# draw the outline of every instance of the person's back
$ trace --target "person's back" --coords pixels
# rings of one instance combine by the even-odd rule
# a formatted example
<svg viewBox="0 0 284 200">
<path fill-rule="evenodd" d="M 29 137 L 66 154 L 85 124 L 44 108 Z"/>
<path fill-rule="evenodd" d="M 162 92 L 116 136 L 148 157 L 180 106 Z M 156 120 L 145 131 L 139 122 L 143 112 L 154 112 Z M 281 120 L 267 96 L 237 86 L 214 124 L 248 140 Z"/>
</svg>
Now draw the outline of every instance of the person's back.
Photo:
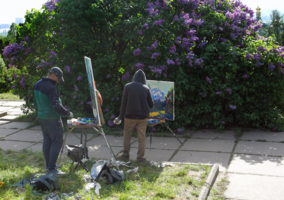
<svg viewBox="0 0 284 200">
<path fill-rule="evenodd" d="M 149 89 L 146 85 L 146 76 L 142 70 L 138 70 L 133 77 L 132 82 L 125 85 L 123 93 L 120 111 L 120 116 L 114 120 L 119 121 L 124 118 L 124 148 L 123 155 L 119 159 L 125 160 L 129 160 L 130 142 L 132 134 L 135 127 L 137 128 L 138 145 L 137 160 L 139 163 L 147 160 L 144 158 L 145 150 L 146 131 L 147 125 L 147 118 L 149 115 L 150 110 L 153 106 L 153 100 Z"/>
<path fill-rule="evenodd" d="M 136 115 L 141 116 L 140 119 L 144 119 L 149 116 L 150 109 L 153 107 L 153 102 L 149 88 L 146 85 L 146 77 L 143 71 L 142 70 L 138 70 L 133 77 L 132 82 L 125 85 L 122 99 L 120 116 L 122 120 L 123 117 L 130 118 L 131 120 L 131 115 Z"/>
</svg>

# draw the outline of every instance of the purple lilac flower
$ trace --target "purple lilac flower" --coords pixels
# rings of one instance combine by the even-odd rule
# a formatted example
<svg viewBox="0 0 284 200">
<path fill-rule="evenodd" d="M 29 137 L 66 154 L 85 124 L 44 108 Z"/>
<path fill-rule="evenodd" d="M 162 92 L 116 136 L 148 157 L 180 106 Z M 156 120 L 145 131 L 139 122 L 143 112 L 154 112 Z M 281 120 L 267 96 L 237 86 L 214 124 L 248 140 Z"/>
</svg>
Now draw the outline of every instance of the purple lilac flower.
<svg viewBox="0 0 284 200">
<path fill-rule="evenodd" d="M 78 91 L 78 88 L 75 84 L 74 87 L 75 91 Z"/>
<path fill-rule="evenodd" d="M 143 35 L 143 34 L 142 30 L 139 30 L 138 33 L 139 35 Z"/>
<path fill-rule="evenodd" d="M 193 21 L 193 18 L 189 18 L 191 19 L 185 19 L 183 23 L 185 27 L 186 26 L 189 27 Z"/>
<path fill-rule="evenodd" d="M 203 93 L 199 93 L 200 96 L 205 97 L 206 97 L 207 93 L 205 92 L 201 92 Z"/>
<path fill-rule="evenodd" d="M 280 67 L 284 67 L 283 63 L 280 61 L 276 64 Z"/>
<path fill-rule="evenodd" d="M 167 64 L 170 65 L 175 65 L 175 62 L 169 59 L 167 59 Z"/>
<path fill-rule="evenodd" d="M 168 75 L 164 73 L 163 75 L 166 79 L 167 76 Z"/>
<path fill-rule="evenodd" d="M 22 80 L 21 78 L 20 83 L 23 89 L 24 88 L 26 87 L 25 78 L 22 74 Z"/>
<path fill-rule="evenodd" d="M 203 59 L 201 58 L 197 59 L 196 59 L 194 64 L 200 66 L 201 66 L 201 63 L 203 63 Z"/>
<path fill-rule="evenodd" d="M 223 38 L 222 38 L 218 39 L 222 42 L 226 42 L 228 40 Z"/>
<path fill-rule="evenodd" d="M 134 51 L 133 55 L 136 56 L 140 55 L 141 51 L 140 48 L 138 48 L 135 50 Z"/>
<path fill-rule="evenodd" d="M 79 75 L 77 78 L 78 81 L 82 80 L 82 77 Z"/>
<path fill-rule="evenodd" d="M 129 79 L 129 72 L 128 72 L 124 75 L 122 75 L 122 80 L 125 81 Z"/>
<path fill-rule="evenodd" d="M 170 48 L 169 52 L 172 54 L 176 52 L 176 46 L 174 45 L 171 47 Z"/>
<path fill-rule="evenodd" d="M 156 128 L 152 127 L 151 131 L 154 132 L 156 131 Z"/>
<path fill-rule="evenodd" d="M 17 87 L 15 86 L 10 87 L 13 89 Z"/>
<path fill-rule="evenodd" d="M 80 102 L 81 105 L 85 104 L 83 103 L 85 102 Z"/>
<path fill-rule="evenodd" d="M 189 66 L 193 67 L 192 62 L 190 59 L 188 63 L 189 65 Z"/>
<path fill-rule="evenodd" d="M 176 58 L 175 61 L 175 65 L 181 65 L 181 61 L 180 63 L 179 58 Z"/>
<path fill-rule="evenodd" d="M 180 44 L 180 41 L 183 39 L 180 37 L 176 37 L 174 41 L 176 44 Z"/>
<path fill-rule="evenodd" d="M 237 109 L 236 108 L 236 106 L 230 105 L 229 107 L 233 110 Z"/>
<path fill-rule="evenodd" d="M 225 121 L 220 122 L 223 124 L 221 125 L 225 125 Z"/>
<path fill-rule="evenodd" d="M 114 97 L 110 100 L 113 101 L 115 98 Z"/>
<path fill-rule="evenodd" d="M 193 28 L 191 28 L 189 32 L 188 30 L 186 33 L 186 35 L 190 36 L 195 34 L 196 32 L 197 31 Z"/>
<path fill-rule="evenodd" d="M 25 38 L 24 36 L 24 41 L 28 43 L 29 41 L 29 37 L 27 35 Z"/>
<path fill-rule="evenodd" d="M 178 15 L 176 15 L 173 17 L 173 21 L 178 21 Z"/>
<path fill-rule="evenodd" d="M 223 92 L 217 91 L 216 94 L 217 95 L 221 94 Z"/>
<path fill-rule="evenodd" d="M 192 60 L 194 58 L 194 54 L 191 50 L 187 55 L 186 58 L 190 60 Z"/>
<path fill-rule="evenodd" d="M 185 48 L 190 45 L 190 39 L 186 38 L 183 38 L 181 43 L 181 47 Z"/>
<path fill-rule="evenodd" d="M 256 48 L 258 49 L 257 50 L 262 53 L 263 52 L 267 50 L 267 49 L 261 46 Z"/>
<path fill-rule="evenodd" d="M 51 1 L 47 1 L 44 5 L 49 12 L 50 12 L 58 7 L 54 4 L 56 3 L 60 0 L 49 0 Z"/>
<path fill-rule="evenodd" d="M 115 125 L 113 121 L 109 120 L 108 121 L 108 126 L 114 126 Z"/>
<path fill-rule="evenodd" d="M 230 36 L 232 40 L 234 40 L 239 36 L 234 33 L 231 33 Z"/>
<path fill-rule="evenodd" d="M 51 56 L 50 54 L 49 58 L 51 58 L 56 55 L 57 55 L 54 51 L 50 51 Z"/>
<path fill-rule="evenodd" d="M 109 110 L 107 108 L 102 111 L 107 112 L 109 111 Z"/>
<path fill-rule="evenodd" d="M 204 22 L 204 20 L 200 19 L 199 19 L 194 23 L 198 26 L 201 26 Z"/>
<path fill-rule="evenodd" d="M 110 78 L 110 74 L 109 73 L 106 77 L 106 78 Z"/>
<path fill-rule="evenodd" d="M 115 117 L 115 115 L 113 113 L 110 118 L 110 119 L 114 119 Z"/>
<path fill-rule="evenodd" d="M 178 133 L 182 133 L 184 131 L 180 128 L 177 129 Z"/>
<path fill-rule="evenodd" d="M 85 104 L 92 105 L 92 102 L 90 101 Z"/>
<path fill-rule="evenodd" d="M 256 53 L 253 55 L 253 59 L 257 61 L 259 61 L 261 57 L 261 55 Z"/>
<path fill-rule="evenodd" d="M 14 79 L 17 79 L 18 78 L 16 74 L 14 72 L 13 75 Z"/>
<path fill-rule="evenodd" d="M 228 88 L 228 89 L 225 90 L 230 94 L 232 93 L 232 90 Z"/>
<path fill-rule="evenodd" d="M 76 99 L 77 95 L 76 97 L 76 94 L 74 94 L 73 99 Z"/>
<path fill-rule="evenodd" d="M 207 45 L 207 42 L 203 42 L 199 44 L 198 44 L 197 48 L 200 48 L 201 49 Z"/>
<path fill-rule="evenodd" d="M 256 67 L 259 67 L 265 64 L 262 63 L 260 62 L 257 62 L 256 65 Z"/>
<path fill-rule="evenodd" d="M 149 29 L 149 26 L 146 22 L 144 25 L 145 29 Z"/>
<path fill-rule="evenodd" d="M 151 49 L 153 50 L 157 48 L 157 43 L 158 45 L 157 40 L 152 44 L 151 45 Z"/>
<path fill-rule="evenodd" d="M 160 19 L 156 21 L 152 24 L 155 25 L 160 25 L 166 20 Z"/>
<path fill-rule="evenodd" d="M 198 41 L 199 39 L 197 36 L 193 35 L 192 35 L 190 39 L 192 41 Z"/>
<path fill-rule="evenodd" d="M 136 65 L 135 66 L 139 69 L 143 70 L 144 64 L 142 63 L 136 63 Z"/>
<path fill-rule="evenodd" d="M 161 53 L 156 52 L 152 54 L 151 58 L 153 59 L 157 58 L 160 54 Z"/>
<path fill-rule="evenodd" d="M 251 55 L 248 53 L 246 53 L 245 58 L 247 60 L 251 60 Z"/>
<path fill-rule="evenodd" d="M 269 65 L 268 69 L 272 71 L 274 70 L 275 66 L 271 63 L 269 63 Z"/>
<path fill-rule="evenodd" d="M 206 77 L 206 81 L 211 84 L 212 84 L 212 82 L 210 78 L 208 77 Z"/>
<path fill-rule="evenodd" d="M 115 98 L 118 100 L 119 100 L 119 97 Z"/>
<path fill-rule="evenodd" d="M 246 74 L 245 73 L 244 78 L 248 78 L 250 76 Z"/>
<path fill-rule="evenodd" d="M 71 72 L 70 71 L 70 67 L 68 66 L 63 67 L 66 69 L 67 73 Z"/>
</svg>

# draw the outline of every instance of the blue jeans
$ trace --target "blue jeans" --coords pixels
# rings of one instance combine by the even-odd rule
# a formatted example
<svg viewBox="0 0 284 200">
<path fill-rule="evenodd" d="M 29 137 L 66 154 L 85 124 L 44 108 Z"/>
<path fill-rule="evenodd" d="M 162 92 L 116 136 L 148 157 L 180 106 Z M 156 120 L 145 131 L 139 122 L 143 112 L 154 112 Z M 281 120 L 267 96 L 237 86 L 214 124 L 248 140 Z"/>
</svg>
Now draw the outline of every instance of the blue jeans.
<svg viewBox="0 0 284 200">
<path fill-rule="evenodd" d="M 46 120 L 38 118 L 39 123 L 40 123 L 43 135 L 43 152 L 45 159 L 46 165 L 46 169 L 49 170 L 54 170 L 56 166 L 56 162 L 62 146 L 63 142 L 63 133 L 64 129 L 63 128 L 63 124 L 61 119 L 50 120 Z"/>
</svg>

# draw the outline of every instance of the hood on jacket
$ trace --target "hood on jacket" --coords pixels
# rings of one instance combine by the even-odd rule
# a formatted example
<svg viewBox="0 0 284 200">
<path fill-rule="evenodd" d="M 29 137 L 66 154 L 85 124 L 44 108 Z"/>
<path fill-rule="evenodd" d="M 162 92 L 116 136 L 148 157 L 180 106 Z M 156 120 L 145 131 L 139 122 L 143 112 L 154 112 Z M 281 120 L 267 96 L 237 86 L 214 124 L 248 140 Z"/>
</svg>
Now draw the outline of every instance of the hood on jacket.
<svg viewBox="0 0 284 200">
<path fill-rule="evenodd" d="M 143 84 L 146 84 L 146 76 L 144 72 L 140 69 L 136 71 L 133 77 L 132 82 L 139 82 Z"/>
</svg>

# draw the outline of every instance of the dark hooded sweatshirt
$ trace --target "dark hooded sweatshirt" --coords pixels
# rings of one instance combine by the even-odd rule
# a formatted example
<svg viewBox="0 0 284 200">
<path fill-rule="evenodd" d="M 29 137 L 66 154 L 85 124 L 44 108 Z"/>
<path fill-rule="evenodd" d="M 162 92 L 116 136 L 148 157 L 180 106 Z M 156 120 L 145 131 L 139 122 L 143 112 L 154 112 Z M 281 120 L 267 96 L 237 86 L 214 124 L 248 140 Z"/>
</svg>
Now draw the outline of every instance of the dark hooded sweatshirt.
<svg viewBox="0 0 284 200">
<path fill-rule="evenodd" d="M 120 111 L 120 114 L 119 119 L 127 118 L 132 119 L 144 119 L 149 116 L 150 109 L 153 108 L 153 100 L 149 89 L 146 85 L 146 77 L 143 71 L 142 70 L 138 70 L 133 77 L 132 82 L 125 85 L 123 93 Z"/>
</svg>

